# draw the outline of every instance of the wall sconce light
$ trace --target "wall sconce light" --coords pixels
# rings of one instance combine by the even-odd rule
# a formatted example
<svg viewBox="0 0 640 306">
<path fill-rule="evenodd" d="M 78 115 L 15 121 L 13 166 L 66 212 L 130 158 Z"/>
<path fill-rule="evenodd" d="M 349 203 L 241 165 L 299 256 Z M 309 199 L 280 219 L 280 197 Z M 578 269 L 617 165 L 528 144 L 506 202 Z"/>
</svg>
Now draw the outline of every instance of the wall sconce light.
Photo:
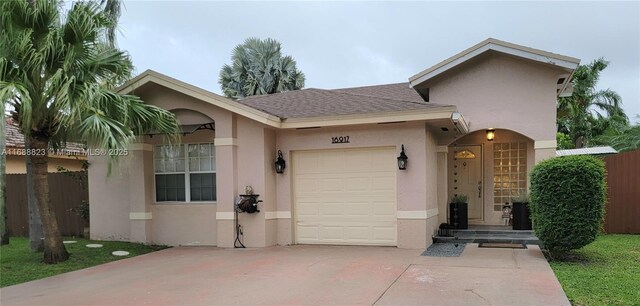
<svg viewBox="0 0 640 306">
<path fill-rule="evenodd" d="M 495 129 L 491 128 L 490 128 L 486 130 L 486 136 L 488 141 L 493 141 L 495 137 Z"/>
<path fill-rule="evenodd" d="M 399 170 L 406 170 L 407 163 L 408 159 L 407 155 L 405 153 L 404 149 L 404 145 L 402 145 L 400 154 L 397 158 L 398 166 Z"/>
<path fill-rule="evenodd" d="M 284 159 L 283 158 L 282 151 L 280 150 L 278 150 L 278 154 L 277 158 L 275 162 L 275 167 L 276 173 L 282 174 L 283 173 L 285 168 L 286 168 L 286 163 Z"/>
</svg>

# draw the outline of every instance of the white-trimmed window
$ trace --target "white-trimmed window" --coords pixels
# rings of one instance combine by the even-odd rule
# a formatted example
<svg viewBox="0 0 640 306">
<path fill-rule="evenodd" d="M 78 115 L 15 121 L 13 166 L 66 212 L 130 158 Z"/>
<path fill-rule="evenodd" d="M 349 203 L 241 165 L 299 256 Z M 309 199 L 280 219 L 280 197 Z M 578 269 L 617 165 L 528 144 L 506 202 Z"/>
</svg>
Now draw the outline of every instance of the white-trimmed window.
<svg viewBox="0 0 640 306">
<path fill-rule="evenodd" d="M 155 146 L 154 151 L 155 184 L 156 194 L 156 202 L 211 202 L 216 201 L 216 178 L 215 155 L 215 146 L 211 143 L 200 143 L 198 144 L 164 145 Z"/>
</svg>

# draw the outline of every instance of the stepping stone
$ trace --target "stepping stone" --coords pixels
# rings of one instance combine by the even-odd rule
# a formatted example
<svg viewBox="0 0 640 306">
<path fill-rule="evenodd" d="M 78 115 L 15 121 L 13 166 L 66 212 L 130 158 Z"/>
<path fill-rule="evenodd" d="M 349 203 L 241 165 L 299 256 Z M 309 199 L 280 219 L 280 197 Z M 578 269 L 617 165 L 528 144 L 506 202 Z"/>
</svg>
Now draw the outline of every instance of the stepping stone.
<svg viewBox="0 0 640 306">
<path fill-rule="evenodd" d="M 129 252 L 125 251 L 116 251 L 112 252 L 112 255 L 117 256 L 126 256 L 130 254 Z"/>
<path fill-rule="evenodd" d="M 63 241 L 64 244 L 72 244 L 77 243 L 77 241 Z"/>
<path fill-rule="evenodd" d="M 104 246 L 101 244 L 87 244 L 86 247 L 91 248 L 100 248 Z"/>
</svg>

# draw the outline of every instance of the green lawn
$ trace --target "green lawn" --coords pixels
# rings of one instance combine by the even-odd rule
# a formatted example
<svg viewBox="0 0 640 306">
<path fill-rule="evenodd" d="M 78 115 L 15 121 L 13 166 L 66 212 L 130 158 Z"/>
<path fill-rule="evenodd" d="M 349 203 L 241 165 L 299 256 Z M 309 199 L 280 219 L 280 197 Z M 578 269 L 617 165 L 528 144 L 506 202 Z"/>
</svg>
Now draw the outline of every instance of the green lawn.
<svg viewBox="0 0 640 306">
<path fill-rule="evenodd" d="M 62 263 L 50 265 L 42 263 L 42 253 L 31 253 L 29 250 L 29 243 L 28 238 L 16 237 L 11 237 L 9 245 L 0 246 L 0 287 L 8 286 L 55 275 L 85 268 L 121 259 L 127 258 L 167 248 L 164 246 L 146 245 L 124 242 L 100 241 L 94 241 L 77 238 L 67 238 L 67 240 L 74 240 L 78 242 L 74 244 L 66 244 L 66 248 L 71 255 L 70 259 Z M 111 252 L 121 250 L 129 252 L 129 255 L 120 257 L 112 255 Z M 103 244 L 103 248 L 92 249 L 85 246 L 90 243 L 96 243 Z"/>
<path fill-rule="evenodd" d="M 563 260 L 552 260 L 550 263 L 568 297 L 574 305 L 640 305 L 640 235 L 602 235 L 593 243 L 579 250 L 575 251 Z"/>
</svg>

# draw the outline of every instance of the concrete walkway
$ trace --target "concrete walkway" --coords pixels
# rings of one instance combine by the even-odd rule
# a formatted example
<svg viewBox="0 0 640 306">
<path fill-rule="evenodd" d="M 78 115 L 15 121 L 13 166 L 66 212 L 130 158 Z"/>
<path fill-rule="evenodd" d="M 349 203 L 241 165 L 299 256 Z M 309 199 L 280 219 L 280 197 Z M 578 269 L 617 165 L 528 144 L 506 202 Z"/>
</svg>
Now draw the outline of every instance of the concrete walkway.
<svg viewBox="0 0 640 306">
<path fill-rule="evenodd" d="M 298 246 L 257 249 L 223 249 L 211 247 L 180 247 L 131 258 L 27 283 L 0 289 L 0 305 L 9 305 L 213 305 L 300 304 L 337 305 L 570 305 L 555 276 L 537 246 L 524 250 L 478 248 L 476 244 L 469 244 L 461 257 L 443 258 L 418 256 L 422 250 L 407 250 L 385 247 Z"/>
</svg>

